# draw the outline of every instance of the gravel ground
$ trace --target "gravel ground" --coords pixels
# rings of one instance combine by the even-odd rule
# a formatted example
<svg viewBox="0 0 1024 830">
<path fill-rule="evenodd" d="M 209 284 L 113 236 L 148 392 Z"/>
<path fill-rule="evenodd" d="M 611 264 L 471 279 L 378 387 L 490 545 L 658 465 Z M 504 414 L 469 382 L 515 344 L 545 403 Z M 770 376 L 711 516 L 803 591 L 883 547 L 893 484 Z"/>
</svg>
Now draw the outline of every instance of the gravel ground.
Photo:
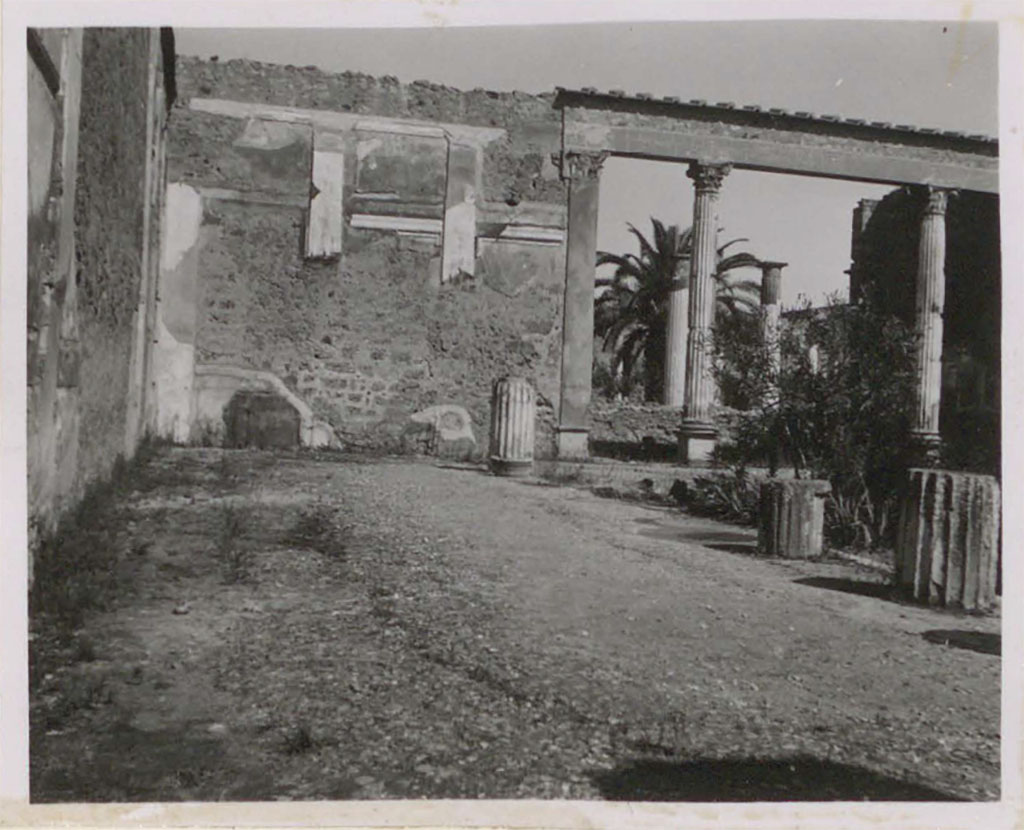
<svg viewBox="0 0 1024 830">
<path fill-rule="evenodd" d="M 489 476 L 476 468 L 340 455 L 317 457 L 246 451 L 172 449 L 151 460 L 144 483 L 126 498 L 120 595 L 110 609 L 90 616 L 72 641 L 56 639 L 45 619 L 32 620 L 31 781 L 33 802 L 420 798 L 547 798 L 694 801 L 854 800 L 989 800 L 999 798 L 999 617 L 950 613 L 898 602 L 876 570 L 851 563 L 768 560 L 752 554 L 751 532 L 656 505 L 603 498 L 585 490 Z"/>
</svg>

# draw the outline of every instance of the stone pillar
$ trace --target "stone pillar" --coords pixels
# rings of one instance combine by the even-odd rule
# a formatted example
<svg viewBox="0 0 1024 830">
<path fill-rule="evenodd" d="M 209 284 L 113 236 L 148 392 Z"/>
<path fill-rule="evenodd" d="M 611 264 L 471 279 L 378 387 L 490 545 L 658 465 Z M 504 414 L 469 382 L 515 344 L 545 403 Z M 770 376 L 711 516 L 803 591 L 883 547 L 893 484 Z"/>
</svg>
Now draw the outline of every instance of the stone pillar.
<svg viewBox="0 0 1024 830">
<path fill-rule="evenodd" d="M 940 446 L 939 422 L 945 281 L 945 219 L 948 191 L 929 187 L 921 223 L 916 288 L 915 322 L 916 344 L 916 407 L 913 415 L 912 438 L 921 459 L 934 458 Z"/>
<path fill-rule="evenodd" d="M 781 366 L 780 315 L 781 271 L 788 263 L 776 262 L 762 262 L 761 300 L 762 318 L 762 339 L 771 364 L 772 377 L 777 379 Z"/>
<path fill-rule="evenodd" d="M 717 198 L 723 180 L 732 167 L 727 164 L 705 164 L 693 162 L 686 173 L 696 183 L 693 217 L 693 251 L 691 261 L 688 313 L 689 329 L 687 336 L 684 415 L 680 431 L 680 460 L 686 463 L 706 463 L 715 445 L 717 430 L 712 421 L 712 406 L 714 398 L 714 383 L 711 373 L 710 339 L 714 316 L 715 284 L 713 277 L 717 264 Z"/>
<path fill-rule="evenodd" d="M 593 315 L 600 169 L 607 156 L 607 152 L 565 153 L 562 162 L 562 176 L 569 181 L 566 270 L 563 315 L 561 380 L 557 452 L 559 458 L 585 458 L 588 454 L 587 408 L 590 401 L 593 352 Z"/>
<path fill-rule="evenodd" d="M 669 295 L 669 299 L 664 376 L 664 394 L 663 403 L 667 406 L 683 408 L 685 404 L 686 374 L 686 354 L 689 329 L 688 313 L 689 299 L 689 273 L 680 274 L 676 273 Z"/>
</svg>

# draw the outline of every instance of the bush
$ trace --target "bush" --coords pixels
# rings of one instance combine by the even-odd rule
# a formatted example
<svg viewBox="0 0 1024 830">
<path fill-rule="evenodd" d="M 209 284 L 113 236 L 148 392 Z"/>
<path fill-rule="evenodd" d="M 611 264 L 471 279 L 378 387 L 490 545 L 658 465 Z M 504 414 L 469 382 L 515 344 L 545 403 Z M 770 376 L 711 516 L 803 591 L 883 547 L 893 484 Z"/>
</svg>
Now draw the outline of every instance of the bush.
<svg viewBox="0 0 1024 830">
<path fill-rule="evenodd" d="M 781 363 L 776 363 L 761 341 L 716 339 L 716 375 L 727 365 L 733 385 L 754 405 L 739 421 L 733 439 L 747 463 L 764 458 L 773 474 L 781 464 L 792 465 L 798 478 L 821 478 L 831 482 L 833 494 L 827 506 L 826 536 L 834 544 L 875 546 L 892 541 L 898 503 L 909 460 L 910 415 L 914 401 L 914 334 L 895 317 L 865 305 L 843 305 L 833 298 L 825 309 L 806 308 L 784 327 L 780 337 Z"/>
</svg>

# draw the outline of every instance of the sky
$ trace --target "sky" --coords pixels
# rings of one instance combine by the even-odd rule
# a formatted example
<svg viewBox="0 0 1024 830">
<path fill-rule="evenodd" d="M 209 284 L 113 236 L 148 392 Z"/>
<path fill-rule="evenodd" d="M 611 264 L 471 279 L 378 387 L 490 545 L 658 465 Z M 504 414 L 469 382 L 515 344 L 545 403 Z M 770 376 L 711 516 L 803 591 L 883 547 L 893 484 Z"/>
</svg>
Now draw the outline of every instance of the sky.
<svg viewBox="0 0 1024 830">
<path fill-rule="evenodd" d="M 884 21 L 693 21 L 572 25 L 382 29 L 175 29 L 178 53 L 225 59 L 243 57 L 270 62 L 394 75 L 405 82 L 422 79 L 466 89 L 550 91 L 556 86 L 610 89 L 775 107 L 997 136 L 997 31 L 995 23 Z M 741 247 L 762 258 L 790 263 L 783 273 L 782 303 L 793 306 L 802 294 L 818 305 L 828 295 L 847 291 L 852 211 L 860 198 L 882 198 L 891 186 L 736 170 L 725 179 L 719 205 L 721 239 L 748 238 Z M 637 251 L 626 226 L 631 223 L 650 236 L 650 217 L 685 228 L 692 220 L 692 187 L 682 164 L 613 158 L 606 162 L 601 183 L 598 248 L 621 253 Z"/>
</svg>

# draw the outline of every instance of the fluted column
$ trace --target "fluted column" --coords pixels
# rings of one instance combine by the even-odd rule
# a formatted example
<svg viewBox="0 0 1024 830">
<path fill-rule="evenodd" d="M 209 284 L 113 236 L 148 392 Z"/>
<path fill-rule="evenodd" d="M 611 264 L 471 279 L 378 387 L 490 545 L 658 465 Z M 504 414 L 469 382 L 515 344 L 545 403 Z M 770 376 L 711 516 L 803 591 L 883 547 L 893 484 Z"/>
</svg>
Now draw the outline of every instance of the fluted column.
<svg viewBox="0 0 1024 830">
<path fill-rule="evenodd" d="M 680 459 L 686 463 L 706 463 L 714 447 L 717 431 L 712 421 L 712 406 L 714 399 L 714 383 L 711 373 L 710 341 L 715 299 L 714 274 L 717 262 L 717 200 L 723 179 L 732 167 L 727 164 L 704 164 L 695 162 L 690 165 L 687 174 L 696 183 L 693 216 L 693 249 L 689 282 L 688 315 L 689 329 L 687 336 L 684 415 L 680 431 Z"/>
<path fill-rule="evenodd" d="M 940 444 L 939 417 L 941 397 L 941 383 L 944 297 L 945 291 L 945 219 L 949 191 L 929 187 L 921 222 L 918 255 L 915 316 L 916 350 L 916 406 L 913 420 L 912 435 L 920 456 L 935 457 Z"/>
<path fill-rule="evenodd" d="M 563 311 L 561 384 L 557 451 L 560 458 L 582 458 L 588 455 L 587 407 L 590 401 L 593 352 L 593 316 L 600 170 L 608 152 L 566 153 L 562 159 L 562 176 L 569 181 L 566 275 Z"/>
<path fill-rule="evenodd" d="M 781 367 L 780 319 L 781 268 L 786 267 L 787 263 L 766 261 L 761 263 L 762 274 L 760 299 L 762 312 L 761 321 L 762 340 L 769 359 L 772 380 L 777 381 Z M 773 384 L 770 394 L 773 400 L 777 400 L 778 395 L 777 382 Z"/>
<path fill-rule="evenodd" d="M 675 274 L 669 296 L 664 375 L 664 405 L 683 409 L 685 404 L 687 339 L 689 330 L 689 272 Z"/>
</svg>

